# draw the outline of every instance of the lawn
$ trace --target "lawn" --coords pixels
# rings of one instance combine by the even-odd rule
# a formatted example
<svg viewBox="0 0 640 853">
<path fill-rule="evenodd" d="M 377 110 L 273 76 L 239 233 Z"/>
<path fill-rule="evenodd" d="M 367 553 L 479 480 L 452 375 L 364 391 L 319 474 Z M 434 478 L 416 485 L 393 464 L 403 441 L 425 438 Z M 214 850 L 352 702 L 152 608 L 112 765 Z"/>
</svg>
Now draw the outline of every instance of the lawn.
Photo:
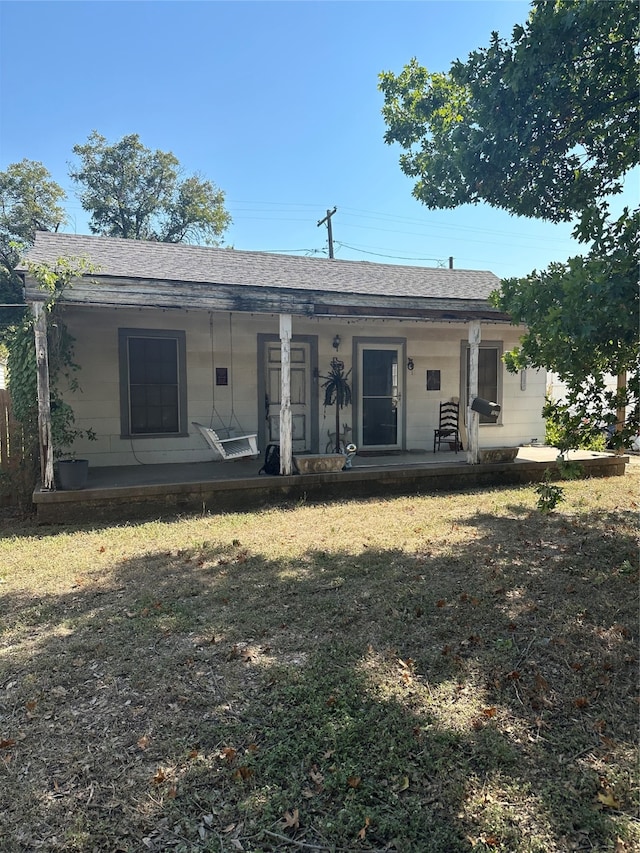
<svg viewBox="0 0 640 853">
<path fill-rule="evenodd" d="M 396 851 L 400 853 L 630 851 L 640 848 L 638 809 L 638 492 L 640 465 L 621 477 L 565 483 L 565 501 L 549 514 L 538 512 L 535 487 L 279 507 L 266 511 L 95 527 L 40 527 L 5 518 L 0 533 L 0 847 L 4 853 L 23 851 L 171 851 L 176 853 L 298 851 Z"/>
</svg>

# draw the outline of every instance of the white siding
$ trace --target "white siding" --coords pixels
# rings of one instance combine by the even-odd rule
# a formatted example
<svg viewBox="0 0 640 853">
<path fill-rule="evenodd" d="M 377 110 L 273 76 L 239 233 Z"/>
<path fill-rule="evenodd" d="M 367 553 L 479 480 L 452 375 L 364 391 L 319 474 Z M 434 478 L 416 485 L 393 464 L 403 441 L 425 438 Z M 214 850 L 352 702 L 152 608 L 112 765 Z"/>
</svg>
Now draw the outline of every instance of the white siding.
<svg viewBox="0 0 640 853">
<path fill-rule="evenodd" d="M 93 427 L 98 437 L 95 442 L 79 441 L 75 449 L 95 466 L 146 463 L 211 461 L 212 455 L 199 434 L 194 433 L 186 437 L 120 438 L 118 328 L 185 330 L 186 338 L 188 422 L 197 421 L 216 427 L 223 425 L 247 432 L 257 432 L 265 401 L 258 400 L 257 333 L 278 334 L 278 315 L 232 314 L 230 327 L 229 314 L 171 310 L 100 309 L 68 306 L 64 316 L 75 339 L 76 360 L 82 367 L 77 376 L 82 391 L 63 395 L 73 406 L 79 428 Z M 293 316 L 293 335 L 317 336 L 319 373 L 326 374 L 331 360 L 336 355 L 352 368 L 353 337 L 406 338 L 406 354 L 414 360 L 414 370 L 405 373 L 406 449 L 431 451 L 440 401 L 460 396 L 460 343 L 468 338 L 466 324 L 363 319 L 341 320 Z M 502 424 L 480 426 L 480 447 L 511 445 L 544 439 L 544 424 L 541 415 L 546 383 L 544 372 L 528 371 L 525 391 L 521 389 L 520 376 L 503 370 Z M 503 324 L 482 324 L 482 340 L 502 341 L 504 352 L 516 345 L 522 331 Z M 333 430 L 334 411 L 324 412 L 322 380 L 313 382 L 319 403 L 319 450 L 324 450 L 329 429 Z M 426 370 L 441 370 L 441 391 L 426 391 Z M 229 385 L 215 386 L 214 366 L 228 368 Z M 352 425 L 353 408 L 341 412 L 341 421 Z M 331 344 L 336 333 L 342 338 L 338 353 Z"/>
</svg>

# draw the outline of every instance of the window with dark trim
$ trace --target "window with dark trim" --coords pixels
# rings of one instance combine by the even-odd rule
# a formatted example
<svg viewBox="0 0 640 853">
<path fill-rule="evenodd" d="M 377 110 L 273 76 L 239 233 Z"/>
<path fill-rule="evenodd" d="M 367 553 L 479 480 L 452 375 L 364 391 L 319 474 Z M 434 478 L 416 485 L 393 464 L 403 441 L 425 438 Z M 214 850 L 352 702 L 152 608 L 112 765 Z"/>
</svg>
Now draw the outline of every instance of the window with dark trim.
<svg viewBox="0 0 640 853">
<path fill-rule="evenodd" d="M 484 342 L 479 345 L 478 376 L 478 397 L 497 403 L 502 407 L 502 342 Z M 469 397 L 469 380 L 470 348 L 468 344 L 463 344 L 463 378 L 461 399 L 463 404 L 463 410 L 466 420 L 466 413 Z M 479 419 L 479 424 L 493 424 L 501 422 L 501 414 L 496 418 L 480 414 Z"/>
<path fill-rule="evenodd" d="M 188 433 L 186 403 L 186 337 L 184 331 L 164 330 L 120 329 L 119 336 L 121 432 L 122 436 L 153 436 L 184 435 Z"/>
</svg>

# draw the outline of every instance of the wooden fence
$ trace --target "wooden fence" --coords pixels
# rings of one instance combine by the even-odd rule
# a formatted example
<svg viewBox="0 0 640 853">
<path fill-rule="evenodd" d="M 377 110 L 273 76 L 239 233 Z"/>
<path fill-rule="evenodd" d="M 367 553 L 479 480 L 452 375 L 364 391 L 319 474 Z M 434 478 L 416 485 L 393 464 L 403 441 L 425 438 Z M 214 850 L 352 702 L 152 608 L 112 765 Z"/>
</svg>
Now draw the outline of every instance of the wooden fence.
<svg viewBox="0 0 640 853">
<path fill-rule="evenodd" d="M 0 503 L 4 504 L 13 503 L 16 498 L 15 482 L 12 487 L 10 478 L 17 474 L 23 466 L 24 458 L 24 436 L 22 428 L 12 417 L 10 396 L 8 390 L 0 388 Z"/>
</svg>

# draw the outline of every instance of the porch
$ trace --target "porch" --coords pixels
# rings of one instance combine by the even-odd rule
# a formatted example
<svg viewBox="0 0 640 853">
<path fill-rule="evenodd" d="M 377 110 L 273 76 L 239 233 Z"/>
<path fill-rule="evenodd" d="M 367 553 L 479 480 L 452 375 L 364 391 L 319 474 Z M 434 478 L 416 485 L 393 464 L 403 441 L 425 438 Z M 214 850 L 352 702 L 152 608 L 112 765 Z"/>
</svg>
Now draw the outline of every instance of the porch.
<svg viewBox="0 0 640 853">
<path fill-rule="evenodd" d="M 87 487 L 79 491 L 34 491 L 33 499 L 40 524 L 112 521 L 122 522 L 187 513 L 219 513 L 286 504 L 291 501 L 320 501 L 468 489 L 539 482 L 549 468 L 554 469 L 557 452 L 555 448 L 540 446 L 520 447 L 514 461 L 468 465 L 465 452 L 448 451 L 355 456 L 350 470 L 332 473 L 280 476 L 258 475 L 262 459 L 246 458 L 228 462 L 183 463 L 90 468 Z M 573 451 L 569 459 L 581 462 L 587 477 L 619 476 L 624 474 L 629 457 L 584 451 Z"/>
</svg>

